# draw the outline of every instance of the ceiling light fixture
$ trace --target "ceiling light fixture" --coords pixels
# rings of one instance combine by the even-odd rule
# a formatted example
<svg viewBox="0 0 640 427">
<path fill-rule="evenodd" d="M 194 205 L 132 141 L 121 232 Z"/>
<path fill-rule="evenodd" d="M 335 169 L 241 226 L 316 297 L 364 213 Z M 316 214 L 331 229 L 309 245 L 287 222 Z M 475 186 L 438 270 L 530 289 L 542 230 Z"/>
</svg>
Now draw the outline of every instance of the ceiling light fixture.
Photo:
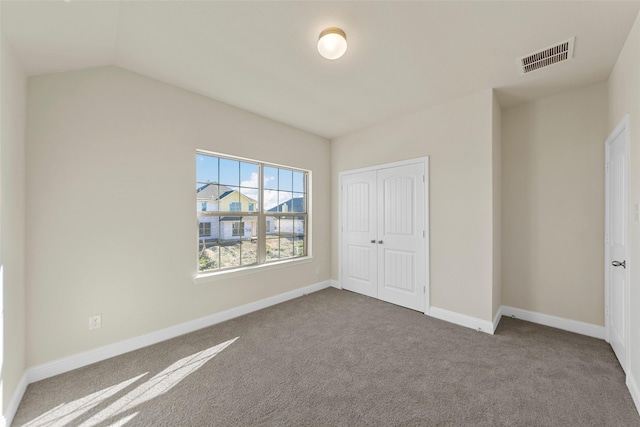
<svg viewBox="0 0 640 427">
<path fill-rule="evenodd" d="M 347 48 L 346 34 L 341 29 L 334 27 L 330 27 L 325 29 L 320 33 L 317 48 L 319 52 L 324 58 L 332 60 L 338 59 L 346 52 Z"/>
</svg>

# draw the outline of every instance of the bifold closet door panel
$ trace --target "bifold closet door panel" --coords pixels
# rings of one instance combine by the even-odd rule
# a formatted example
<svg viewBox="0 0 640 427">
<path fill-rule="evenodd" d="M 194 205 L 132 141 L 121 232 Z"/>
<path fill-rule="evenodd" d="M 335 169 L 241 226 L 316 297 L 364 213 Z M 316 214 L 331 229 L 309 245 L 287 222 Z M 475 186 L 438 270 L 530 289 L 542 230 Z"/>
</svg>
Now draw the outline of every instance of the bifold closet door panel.
<svg viewBox="0 0 640 427">
<path fill-rule="evenodd" d="M 372 171 L 344 176 L 342 182 L 342 229 L 343 288 L 369 296 L 377 298 L 377 254 L 378 248 L 376 236 L 377 228 L 376 171 Z"/>
<path fill-rule="evenodd" d="M 378 271 L 377 278 L 379 299 L 419 311 L 424 311 L 424 288 L 426 281 L 426 245 L 424 164 L 412 164 L 377 170 L 377 208 Z"/>
</svg>

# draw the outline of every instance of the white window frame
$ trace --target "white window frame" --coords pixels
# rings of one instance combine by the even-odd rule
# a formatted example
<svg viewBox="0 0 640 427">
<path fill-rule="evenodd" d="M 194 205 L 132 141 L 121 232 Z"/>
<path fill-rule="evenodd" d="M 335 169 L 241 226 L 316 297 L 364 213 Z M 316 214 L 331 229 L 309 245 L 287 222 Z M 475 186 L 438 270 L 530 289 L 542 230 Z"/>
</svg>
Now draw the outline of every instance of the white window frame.
<svg viewBox="0 0 640 427">
<path fill-rule="evenodd" d="M 216 216 L 222 217 L 229 216 L 255 217 L 257 221 L 257 263 L 213 270 L 199 271 L 196 263 L 197 272 L 193 282 L 198 284 L 239 275 L 249 274 L 269 269 L 277 269 L 296 264 L 312 262 L 313 258 L 311 253 L 312 243 L 312 222 L 311 201 L 312 171 L 296 167 L 257 160 L 204 150 L 197 149 L 196 154 L 212 156 L 236 161 L 253 163 L 258 165 L 259 185 L 259 198 L 254 211 L 246 212 L 210 212 Z M 301 216 L 305 217 L 304 255 L 285 258 L 278 260 L 266 260 L 266 253 L 266 228 L 266 216 L 282 215 L 282 212 L 269 212 L 264 210 L 264 166 L 290 170 L 305 173 L 305 212 L 288 212 L 292 216 Z M 196 261 L 200 251 L 201 239 L 198 232 Z M 197 209 L 196 222 L 200 223 L 198 217 L 201 212 Z"/>
</svg>

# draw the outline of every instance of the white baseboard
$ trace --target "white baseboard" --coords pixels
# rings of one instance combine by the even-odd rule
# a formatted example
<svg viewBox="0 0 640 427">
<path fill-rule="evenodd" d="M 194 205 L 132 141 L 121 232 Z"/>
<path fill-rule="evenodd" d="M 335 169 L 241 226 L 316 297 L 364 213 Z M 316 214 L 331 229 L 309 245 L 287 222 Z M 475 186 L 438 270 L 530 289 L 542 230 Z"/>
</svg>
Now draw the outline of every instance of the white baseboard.
<svg viewBox="0 0 640 427">
<path fill-rule="evenodd" d="M 24 374 L 18 384 L 3 414 L 0 415 L 0 427 L 6 427 L 10 426 L 16 413 L 28 385 L 28 379 L 26 374 Z"/>
<path fill-rule="evenodd" d="M 479 331 L 487 333 L 492 335 L 494 330 L 492 322 L 483 320 L 436 307 L 431 306 L 429 310 L 429 315 L 436 318 L 452 323 Z"/>
<path fill-rule="evenodd" d="M 629 390 L 638 412 L 640 415 L 640 390 L 633 374 L 630 370 L 626 377 L 626 384 Z"/>
<path fill-rule="evenodd" d="M 605 327 L 583 322 L 530 311 L 502 305 L 501 310 L 503 316 L 514 317 L 523 320 L 568 331 L 596 338 L 605 339 Z"/>
<path fill-rule="evenodd" d="M 147 334 L 105 346 L 29 368 L 26 373 L 27 383 L 32 383 L 125 353 L 151 345 L 210 326 L 262 309 L 327 288 L 332 284 L 328 279 L 327 281 L 308 286 L 237 307 Z"/>
<path fill-rule="evenodd" d="M 497 328 L 503 314 L 503 306 L 500 306 L 497 311 L 496 315 L 494 316 L 493 323 L 493 329 L 492 329 L 494 333 Z"/>
<path fill-rule="evenodd" d="M 335 280 L 331 280 L 331 287 L 333 287 L 342 290 L 342 287 L 339 281 Z"/>
</svg>

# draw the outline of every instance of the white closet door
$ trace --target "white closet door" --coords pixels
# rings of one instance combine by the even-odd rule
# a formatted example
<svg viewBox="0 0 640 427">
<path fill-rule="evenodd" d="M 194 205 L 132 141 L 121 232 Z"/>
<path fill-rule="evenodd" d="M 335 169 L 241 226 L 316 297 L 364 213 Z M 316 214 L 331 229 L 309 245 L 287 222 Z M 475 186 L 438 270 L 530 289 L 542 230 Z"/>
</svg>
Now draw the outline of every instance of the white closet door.
<svg viewBox="0 0 640 427">
<path fill-rule="evenodd" d="M 342 210 L 343 238 L 342 249 L 343 265 L 342 288 L 373 297 L 377 297 L 376 265 L 377 255 L 376 230 L 376 171 L 372 171 L 344 176 L 342 182 Z"/>
<path fill-rule="evenodd" d="M 607 302 L 605 311 L 608 339 L 625 373 L 629 365 L 627 341 L 628 333 L 629 285 L 627 258 L 628 251 L 627 230 L 627 218 L 628 154 L 626 126 L 626 120 L 623 127 L 619 126 L 606 141 L 606 155 L 608 162 L 606 173 L 607 184 L 606 193 L 606 253 L 608 257 L 606 261 L 606 270 L 608 287 Z"/>
<path fill-rule="evenodd" d="M 381 166 L 375 169 L 350 173 L 341 174 L 341 280 L 343 288 L 405 307 L 424 312 L 427 288 L 427 240 L 425 162 Z"/>
<path fill-rule="evenodd" d="M 377 189 L 378 219 L 377 231 L 378 247 L 378 298 L 382 300 L 416 310 L 424 312 L 426 273 L 425 183 L 424 178 L 424 168 L 422 163 L 377 170 Z"/>
</svg>

